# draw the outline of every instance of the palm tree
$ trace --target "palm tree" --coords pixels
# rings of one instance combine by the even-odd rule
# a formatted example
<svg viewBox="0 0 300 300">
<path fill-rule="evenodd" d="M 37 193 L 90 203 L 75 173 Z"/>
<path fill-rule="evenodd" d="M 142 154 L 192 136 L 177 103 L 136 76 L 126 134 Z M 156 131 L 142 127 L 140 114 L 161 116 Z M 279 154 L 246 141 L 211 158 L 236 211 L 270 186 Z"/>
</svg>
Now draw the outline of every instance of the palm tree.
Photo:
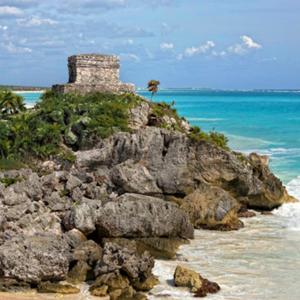
<svg viewBox="0 0 300 300">
<path fill-rule="evenodd" d="M 149 92 L 151 92 L 151 99 L 153 98 L 154 94 L 156 94 L 158 91 L 158 86 L 160 85 L 160 81 L 154 80 L 150 80 L 148 83 L 148 87 L 147 87 Z"/>
<path fill-rule="evenodd" d="M 0 114 L 3 115 L 9 115 L 16 114 L 22 111 L 25 111 L 26 109 L 24 102 L 22 97 L 10 91 L 4 90 L 5 91 L 0 91 Z"/>
</svg>

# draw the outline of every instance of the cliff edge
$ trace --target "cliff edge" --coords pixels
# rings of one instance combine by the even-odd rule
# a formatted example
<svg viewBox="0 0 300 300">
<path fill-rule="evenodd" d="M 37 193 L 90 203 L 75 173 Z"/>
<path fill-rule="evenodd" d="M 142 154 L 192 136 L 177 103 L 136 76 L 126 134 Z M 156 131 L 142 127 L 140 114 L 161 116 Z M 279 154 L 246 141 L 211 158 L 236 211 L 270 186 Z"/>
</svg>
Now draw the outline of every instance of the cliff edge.
<svg viewBox="0 0 300 300">
<path fill-rule="evenodd" d="M 28 147 L 18 139 L 11 141 L 11 157 L 23 149 L 18 158 L 28 158 L 30 163 L 18 170 L 1 170 L 0 178 L 0 291 L 22 290 L 36 287 L 41 292 L 78 293 L 75 284 L 86 281 L 91 282 L 90 291 L 93 295 L 100 296 L 110 295 L 111 299 L 146 299 L 143 292 L 150 290 L 158 282 L 151 271 L 154 265 L 154 257 L 170 258 L 174 256 L 179 245 L 193 238 L 194 228 L 217 230 L 236 230 L 244 226 L 238 216 L 241 209 L 250 208 L 270 211 L 291 199 L 281 181 L 271 173 L 266 158 L 255 154 L 248 156 L 231 151 L 227 146 L 225 137 L 214 132 L 208 134 L 190 126 L 170 105 L 152 102 L 135 95 L 112 96 L 107 94 L 96 94 L 83 96 L 71 95 L 64 96 L 49 92 L 34 111 L 26 113 L 26 118 L 7 120 L 5 126 L 18 122 L 18 128 L 29 128 L 22 135 L 31 134 L 31 143 Z"/>
</svg>

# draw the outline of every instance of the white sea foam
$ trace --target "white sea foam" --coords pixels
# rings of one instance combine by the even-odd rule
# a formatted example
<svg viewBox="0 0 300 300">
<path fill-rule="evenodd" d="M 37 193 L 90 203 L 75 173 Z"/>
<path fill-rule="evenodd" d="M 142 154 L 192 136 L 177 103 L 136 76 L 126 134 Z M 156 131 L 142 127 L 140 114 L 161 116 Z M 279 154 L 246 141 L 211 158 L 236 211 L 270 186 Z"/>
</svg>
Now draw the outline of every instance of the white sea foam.
<svg viewBox="0 0 300 300">
<path fill-rule="evenodd" d="M 259 138 L 249 137 L 230 134 L 229 134 L 225 132 L 225 134 L 229 139 L 231 148 L 239 150 L 244 149 L 245 149 L 244 152 L 249 152 L 249 149 L 254 149 L 254 147 L 264 147 L 274 145 L 282 145 L 281 143 L 277 143 L 272 141 L 266 140 Z M 258 152 L 263 151 L 265 150 L 258 150 Z"/>
<path fill-rule="evenodd" d="M 282 218 L 284 220 L 283 225 L 286 229 L 294 231 L 300 231 L 300 202 L 296 202 L 298 203 L 291 203 L 282 205 L 280 208 L 275 211 L 274 212 L 275 215 Z"/>
<path fill-rule="evenodd" d="M 290 195 L 294 196 L 296 198 L 300 201 L 300 176 L 298 176 L 298 177 L 294 179 L 287 184 L 287 189 Z"/>
<path fill-rule="evenodd" d="M 277 155 L 277 157 L 287 156 L 286 155 L 290 158 L 294 156 L 300 156 L 300 148 L 285 148 L 281 147 L 279 148 L 272 148 L 264 149 L 254 148 L 243 150 L 241 151 L 246 154 L 254 153 L 252 152 L 257 153 L 261 155 L 267 155 L 273 157 L 275 160 Z"/>
<path fill-rule="evenodd" d="M 280 208 L 274 211 L 274 214 L 280 217 L 284 218 L 285 222 L 284 223 L 286 228 L 290 230 L 295 230 L 300 231 L 300 202 L 295 202 L 297 203 L 290 203 L 282 205 Z M 289 183 L 286 186 L 289 193 L 289 194 L 293 196 L 300 201 L 300 176 L 298 176 L 298 177 L 294 179 Z"/>
<path fill-rule="evenodd" d="M 47 90 L 43 90 L 29 91 L 25 90 L 23 91 L 14 91 L 14 93 L 21 94 L 41 94 L 45 92 Z"/>
<path fill-rule="evenodd" d="M 29 103 L 25 104 L 26 108 L 29 109 L 33 108 L 34 106 L 34 104 L 27 104 Z"/>
</svg>

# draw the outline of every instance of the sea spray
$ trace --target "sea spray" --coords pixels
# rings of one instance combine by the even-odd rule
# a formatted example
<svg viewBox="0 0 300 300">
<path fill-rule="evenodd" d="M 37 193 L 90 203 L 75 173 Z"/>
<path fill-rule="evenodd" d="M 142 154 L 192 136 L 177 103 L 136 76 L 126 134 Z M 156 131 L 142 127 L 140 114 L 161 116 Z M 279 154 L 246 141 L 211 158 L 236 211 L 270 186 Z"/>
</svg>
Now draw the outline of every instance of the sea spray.
<svg viewBox="0 0 300 300">
<path fill-rule="evenodd" d="M 282 219 L 284 224 L 285 225 L 283 226 L 289 230 L 293 230 L 300 231 L 300 202 L 295 202 L 297 203 L 290 203 L 282 205 L 281 207 L 274 211 L 274 214 Z M 298 177 L 294 179 L 287 185 L 287 189 L 290 195 L 294 196 L 295 198 L 299 200 L 300 198 L 300 176 L 298 176 Z"/>
</svg>

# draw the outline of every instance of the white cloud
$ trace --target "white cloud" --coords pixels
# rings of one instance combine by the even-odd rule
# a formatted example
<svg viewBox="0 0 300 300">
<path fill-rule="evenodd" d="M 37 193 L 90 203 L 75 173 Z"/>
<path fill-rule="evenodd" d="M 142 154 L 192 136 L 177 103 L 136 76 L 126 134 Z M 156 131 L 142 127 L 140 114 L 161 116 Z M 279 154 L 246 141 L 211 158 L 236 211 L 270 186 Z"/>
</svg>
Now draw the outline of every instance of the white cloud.
<svg viewBox="0 0 300 300">
<path fill-rule="evenodd" d="M 160 44 L 160 48 L 163 50 L 170 50 L 174 49 L 174 44 L 172 43 L 167 43 L 165 42 Z"/>
<path fill-rule="evenodd" d="M 228 52 L 233 54 L 242 55 L 246 54 L 247 53 L 247 49 L 245 47 L 244 48 L 242 44 L 235 44 L 235 45 L 228 47 Z"/>
<path fill-rule="evenodd" d="M 183 55 L 179 55 L 178 58 L 178 59 L 182 59 L 184 57 L 182 56 L 191 57 L 193 56 L 196 55 L 204 54 L 208 52 L 215 47 L 215 43 L 212 41 L 207 41 L 205 44 L 201 45 L 198 47 L 194 47 L 186 48 Z"/>
<path fill-rule="evenodd" d="M 227 55 L 227 52 L 223 50 L 224 51 L 215 51 L 215 50 L 211 52 L 212 55 L 218 57 L 223 57 Z"/>
<path fill-rule="evenodd" d="M 244 35 L 242 36 L 241 37 L 242 41 L 243 41 L 245 46 L 250 49 L 252 48 L 257 49 L 263 48 L 261 47 L 263 46 L 259 44 L 254 41 L 251 37 Z"/>
<path fill-rule="evenodd" d="M 230 54 L 239 55 L 246 55 L 249 51 L 261 49 L 263 46 L 255 41 L 250 36 L 244 35 L 240 37 L 241 42 L 230 46 L 226 49 L 222 49 L 218 50 L 215 48 L 216 44 L 212 41 L 208 41 L 204 44 L 197 47 L 190 47 L 185 49 L 183 53 L 179 53 L 177 56 L 177 60 L 181 60 L 187 57 L 192 57 L 196 55 L 204 55 L 202 54 L 210 55 L 216 57 L 223 58 Z"/>
<path fill-rule="evenodd" d="M 8 26 L 4 26 L 0 25 L 0 30 L 5 31 L 8 29 Z"/>
<path fill-rule="evenodd" d="M 136 63 L 139 63 L 141 61 L 140 57 L 135 54 L 131 53 L 121 53 L 120 56 L 121 60 L 126 61 L 132 61 Z"/>
<path fill-rule="evenodd" d="M 27 27 L 32 27 L 46 25 L 54 25 L 58 24 L 58 22 L 52 19 L 48 18 L 42 18 L 34 16 L 28 19 L 21 19 L 17 20 L 18 24 Z"/>
<path fill-rule="evenodd" d="M 31 53 L 32 51 L 32 49 L 25 47 L 19 47 L 15 45 L 12 41 L 9 41 L 5 43 L 2 43 L 2 47 L 7 50 L 7 52 L 11 53 L 12 54 L 16 54 Z"/>
<path fill-rule="evenodd" d="M 262 45 L 256 42 L 250 37 L 246 35 L 244 35 L 240 37 L 242 41 L 242 43 L 239 43 L 229 47 L 227 49 L 229 53 L 240 55 L 243 55 L 249 52 L 250 49 L 258 49 L 262 48 Z"/>
<path fill-rule="evenodd" d="M 19 16 L 23 14 L 23 11 L 20 9 L 16 7 L 10 6 L 0 6 L 0 16 Z"/>
<path fill-rule="evenodd" d="M 126 7 L 127 3 L 128 5 L 128 0 L 76 0 L 65 0 L 63 4 L 66 12 L 75 12 L 80 14 L 84 14 L 87 12 L 85 11 L 98 13 L 102 9 L 112 9 Z"/>
</svg>

